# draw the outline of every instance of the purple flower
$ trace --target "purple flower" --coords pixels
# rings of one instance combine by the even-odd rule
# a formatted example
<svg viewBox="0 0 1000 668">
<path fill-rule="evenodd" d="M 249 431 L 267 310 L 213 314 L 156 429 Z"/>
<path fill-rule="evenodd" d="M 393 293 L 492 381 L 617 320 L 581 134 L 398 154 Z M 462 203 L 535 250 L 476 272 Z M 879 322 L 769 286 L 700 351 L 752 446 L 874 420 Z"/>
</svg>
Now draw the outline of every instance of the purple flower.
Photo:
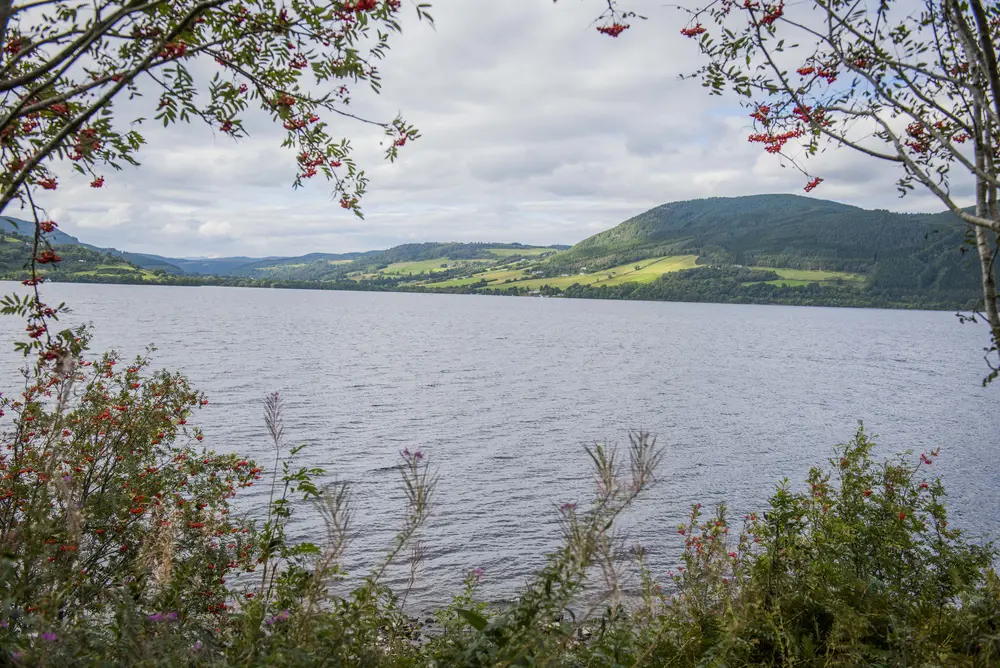
<svg viewBox="0 0 1000 668">
<path fill-rule="evenodd" d="M 423 455 L 422 451 L 418 450 L 413 453 L 414 458 L 418 461 L 422 460 L 423 456 Z"/>
<path fill-rule="evenodd" d="M 411 454 L 408 448 L 404 448 L 401 453 L 404 458 L 408 458 L 412 455 Z"/>
<path fill-rule="evenodd" d="M 178 617 L 178 613 L 176 612 L 170 612 L 165 614 L 165 619 L 169 621 L 177 621 Z"/>
<path fill-rule="evenodd" d="M 23 652 L 19 650 L 16 650 L 11 653 L 11 659 L 16 663 L 20 662 L 23 657 Z"/>
<path fill-rule="evenodd" d="M 283 610 L 273 617 L 272 617 L 265 621 L 269 625 L 273 625 L 278 622 L 287 621 L 291 615 L 290 611 L 286 609 L 287 610 Z"/>
<path fill-rule="evenodd" d="M 192 647 L 193 650 L 197 651 L 201 649 L 202 647 L 202 643 L 200 640 L 196 641 Z"/>
<path fill-rule="evenodd" d="M 0 628 L 8 628 L 9 624 L 7 620 L 0 620 Z"/>
<path fill-rule="evenodd" d="M 50 632 L 45 632 L 41 634 L 41 639 L 51 642 L 55 642 L 57 639 L 57 634 Z"/>
<path fill-rule="evenodd" d="M 477 582 L 481 580 L 485 573 L 484 568 L 479 567 L 470 572 Z"/>
<path fill-rule="evenodd" d="M 148 615 L 147 616 L 147 620 L 151 622 L 160 622 L 164 621 L 164 615 L 158 612 Z"/>
<path fill-rule="evenodd" d="M 565 512 L 569 512 L 574 511 L 577 507 L 575 503 L 565 503 L 560 506 L 560 511 Z"/>
</svg>

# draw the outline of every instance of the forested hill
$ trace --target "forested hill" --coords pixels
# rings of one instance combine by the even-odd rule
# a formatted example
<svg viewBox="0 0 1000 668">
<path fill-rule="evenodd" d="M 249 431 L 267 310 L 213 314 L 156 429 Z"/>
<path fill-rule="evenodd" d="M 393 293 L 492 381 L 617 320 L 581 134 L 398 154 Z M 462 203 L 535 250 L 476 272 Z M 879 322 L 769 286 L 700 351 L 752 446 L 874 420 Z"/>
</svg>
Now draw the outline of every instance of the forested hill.
<svg viewBox="0 0 1000 668">
<path fill-rule="evenodd" d="M 867 277 L 868 289 L 878 293 L 917 293 L 955 299 L 976 293 L 979 283 L 977 265 L 964 241 L 966 226 L 951 213 L 927 214 L 903 214 L 880 210 L 868 210 L 835 202 L 793 195 L 760 195 L 743 197 L 690 200 L 661 205 L 629 219 L 611 229 L 588 238 L 551 260 L 567 272 L 586 266 L 591 270 L 620 265 L 644 257 L 678 254 L 698 254 L 700 264 L 756 266 L 859 273 Z"/>
<path fill-rule="evenodd" d="M 792 195 L 762 195 L 685 201 L 660 205 L 572 246 L 530 246 L 517 243 L 408 243 L 385 250 L 341 253 L 313 253 L 297 257 L 182 259 L 96 248 L 58 231 L 52 240 L 65 262 L 48 270 L 52 280 L 200 285 L 205 284 L 332 289 L 432 291 L 651 300 L 938 308 L 974 308 L 980 299 L 980 275 L 975 251 L 966 241 L 967 227 L 951 213 L 901 214 Z M 7 245 L 0 262 L 0 278 L 21 277 L 31 250 L 26 236 L 32 225 L 11 220 L 0 232 Z"/>
</svg>

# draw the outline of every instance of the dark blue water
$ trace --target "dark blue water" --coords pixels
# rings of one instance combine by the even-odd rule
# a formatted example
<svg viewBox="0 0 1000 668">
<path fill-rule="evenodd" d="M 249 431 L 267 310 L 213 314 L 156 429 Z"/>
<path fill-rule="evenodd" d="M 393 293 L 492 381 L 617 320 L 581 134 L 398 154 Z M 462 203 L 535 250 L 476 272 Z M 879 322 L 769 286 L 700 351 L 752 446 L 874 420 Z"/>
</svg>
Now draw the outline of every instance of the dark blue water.
<svg viewBox="0 0 1000 668">
<path fill-rule="evenodd" d="M 833 445 L 851 438 L 859 419 L 880 436 L 881 451 L 943 449 L 935 468 L 943 475 L 957 524 L 993 536 L 1000 527 L 1000 431 L 996 423 L 1000 387 L 983 390 L 985 327 L 960 324 L 952 313 L 931 312 L 345 292 L 56 284 L 45 286 L 49 301 L 66 300 L 76 311 L 67 321 L 94 323 L 96 350 L 114 347 L 131 356 L 155 342 L 157 366 L 183 370 L 212 401 L 193 421 L 204 428 L 206 446 L 249 453 L 266 463 L 274 459 L 261 420 L 261 398 L 278 390 L 286 400 L 286 432 L 291 443 L 307 443 L 303 462 L 327 468 L 329 480 L 349 480 L 354 493 L 355 533 L 346 566 L 357 575 L 367 571 L 401 525 L 404 507 L 397 468 L 401 448 L 423 449 L 441 477 L 433 513 L 421 537 L 426 556 L 411 602 L 419 607 L 444 602 L 470 569 L 484 568 L 487 597 L 511 597 L 558 543 L 557 504 L 586 500 L 593 489 L 583 448 L 594 441 L 625 443 L 629 428 L 655 431 L 666 453 L 658 481 L 623 522 L 628 543 L 642 543 L 656 572 L 675 566 L 681 545 L 675 529 L 691 503 L 727 500 L 737 515 L 760 507 L 782 476 L 796 481 L 831 455 Z M 15 388 L 18 357 L 5 348 L 0 353 L 6 392 Z M 315 513 L 306 510 L 294 528 L 299 535 L 316 534 Z M 24 325 L 0 319 L 7 340 L 20 335 Z M 258 511 L 267 493 L 255 487 L 245 507 Z"/>
</svg>

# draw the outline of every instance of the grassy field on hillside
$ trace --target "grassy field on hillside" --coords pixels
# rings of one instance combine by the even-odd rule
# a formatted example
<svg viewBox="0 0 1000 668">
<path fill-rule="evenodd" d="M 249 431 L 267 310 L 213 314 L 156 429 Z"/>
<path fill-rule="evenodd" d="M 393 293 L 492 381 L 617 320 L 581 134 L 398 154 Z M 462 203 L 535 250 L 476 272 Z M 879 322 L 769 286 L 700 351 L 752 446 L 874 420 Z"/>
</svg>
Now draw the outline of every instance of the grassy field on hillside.
<svg viewBox="0 0 1000 668">
<path fill-rule="evenodd" d="M 549 248 L 526 248 L 522 249 L 512 248 L 488 248 L 487 250 L 492 254 L 499 257 L 508 257 L 517 255 L 526 257 L 542 255 L 548 253 L 556 253 L 559 249 Z"/>
<path fill-rule="evenodd" d="M 525 274 L 524 270 L 515 270 L 504 268 L 478 273 L 469 277 L 452 279 L 447 281 L 442 281 L 425 284 L 425 287 L 434 288 L 458 287 L 473 284 L 485 280 L 491 283 L 491 287 L 502 284 L 509 279 L 516 279 L 523 278 Z"/>
<path fill-rule="evenodd" d="M 785 285 L 789 287 L 803 286 L 813 283 L 827 284 L 835 283 L 839 280 L 845 283 L 860 284 L 865 281 L 865 276 L 856 273 L 815 270 L 808 270 L 762 267 L 751 267 L 751 269 L 766 271 L 772 271 L 778 274 L 782 278 L 763 282 L 772 285 Z"/>
<path fill-rule="evenodd" d="M 454 267 L 477 261 L 475 260 L 454 260 L 443 257 L 430 260 L 401 262 L 391 264 L 380 272 L 384 274 L 399 275 L 441 272 Z M 446 268 L 441 266 L 446 264 Z"/>
<path fill-rule="evenodd" d="M 277 272 L 287 272 L 292 270 L 309 268 L 314 266 L 317 262 L 300 262 L 298 263 L 278 264 L 263 266 L 257 266 L 256 270 L 264 272 L 276 273 Z M 353 260 L 326 260 L 324 264 L 331 265 L 339 265 L 350 264 Z"/>
<path fill-rule="evenodd" d="M 592 273 L 546 278 L 527 279 L 508 284 L 508 286 L 524 287 L 530 290 L 538 289 L 544 285 L 552 287 L 565 288 L 574 284 L 589 285 L 617 285 L 630 282 L 643 283 L 652 282 L 663 274 L 696 267 L 697 255 L 683 255 L 681 256 L 667 256 L 642 260 Z"/>
<path fill-rule="evenodd" d="M 631 282 L 644 283 L 651 282 L 657 279 L 663 274 L 697 267 L 697 255 L 684 255 L 682 256 L 669 256 L 636 262 L 615 267 L 610 270 L 596 274 L 607 276 L 608 272 L 612 275 L 610 279 L 605 278 L 594 283 L 608 286 Z"/>
</svg>

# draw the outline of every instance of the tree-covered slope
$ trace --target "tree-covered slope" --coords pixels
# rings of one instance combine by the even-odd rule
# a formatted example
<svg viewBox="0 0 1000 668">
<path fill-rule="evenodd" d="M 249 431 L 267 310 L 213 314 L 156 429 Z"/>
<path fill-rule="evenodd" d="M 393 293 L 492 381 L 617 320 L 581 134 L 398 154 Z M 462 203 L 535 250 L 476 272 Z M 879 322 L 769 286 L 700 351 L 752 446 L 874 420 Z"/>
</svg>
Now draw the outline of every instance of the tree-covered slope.
<svg viewBox="0 0 1000 668">
<path fill-rule="evenodd" d="M 638 215 L 609 230 L 590 237 L 551 260 L 552 272 L 617 265 L 642 257 L 684 252 L 698 254 L 702 264 L 758 266 L 854 272 L 868 276 L 868 288 L 876 293 L 919 293 L 958 299 L 975 294 L 979 283 L 977 269 L 963 242 L 966 227 L 951 214 L 902 214 L 881 210 L 868 210 L 840 203 L 792 195 L 759 195 L 745 197 L 700 199 L 665 204 Z"/>
<path fill-rule="evenodd" d="M 34 222 L 8 216 L 0 217 L 0 233 L 10 233 L 25 237 L 32 237 L 34 233 Z M 56 229 L 47 235 L 53 244 L 66 245 L 79 244 L 78 238 Z"/>
<path fill-rule="evenodd" d="M 157 273 L 141 268 L 112 253 L 94 249 L 78 243 L 53 245 L 54 252 L 61 258 L 60 262 L 40 266 L 39 270 L 51 280 L 117 283 L 129 283 L 155 281 L 159 278 Z M 30 237 L 8 231 L 0 234 L 0 278 L 20 280 L 27 277 L 33 243 Z"/>
</svg>

